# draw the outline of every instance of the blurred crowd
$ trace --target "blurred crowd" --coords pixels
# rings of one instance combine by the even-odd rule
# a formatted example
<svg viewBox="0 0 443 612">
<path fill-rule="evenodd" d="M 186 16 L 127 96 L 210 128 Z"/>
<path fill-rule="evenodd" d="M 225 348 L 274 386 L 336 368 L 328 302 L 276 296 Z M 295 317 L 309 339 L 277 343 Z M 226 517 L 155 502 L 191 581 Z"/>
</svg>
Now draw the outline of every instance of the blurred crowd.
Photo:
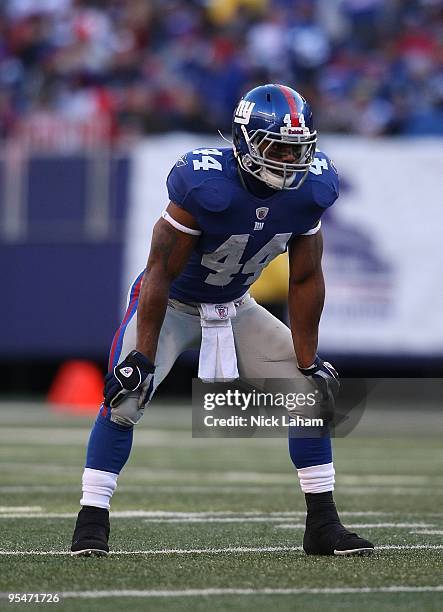
<svg viewBox="0 0 443 612">
<path fill-rule="evenodd" d="M 331 132 L 367 134 L 443 134 L 443 0 L 0 0 L 0 138 L 16 135 L 35 123 L 103 126 L 103 137 L 129 142 L 145 133 L 178 130 L 208 132 L 229 131 L 233 107 L 241 94 L 253 86 L 267 82 L 283 82 L 302 92 L 314 106 L 317 128 Z"/>
</svg>

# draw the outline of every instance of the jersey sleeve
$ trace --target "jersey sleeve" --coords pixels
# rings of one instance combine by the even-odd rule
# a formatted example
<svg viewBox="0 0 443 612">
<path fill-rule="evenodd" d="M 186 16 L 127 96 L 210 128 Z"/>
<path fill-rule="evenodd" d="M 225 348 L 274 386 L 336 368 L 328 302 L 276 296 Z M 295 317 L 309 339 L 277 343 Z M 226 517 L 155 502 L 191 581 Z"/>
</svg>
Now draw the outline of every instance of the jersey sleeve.
<svg viewBox="0 0 443 612">
<path fill-rule="evenodd" d="M 312 195 L 315 202 L 321 209 L 326 209 L 333 205 L 339 195 L 339 180 L 338 173 L 333 162 L 322 152 L 316 153 L 316 157 L 319 161 L 317 168 L 321 170 L 312 182 Z"/>
<path fill-rule="evenodd" d="M 311 228 L 299 235 L 306 236 L 316 234 L 321 228 L 321 218 L 326 209 L 333 205 L 339 194 L 339 183 L 338 174 L 334 164 L 322 151 L 316 151 L 314 161 L 310 169 L 309 180 L 309 189 L 308 196 L 311 206 L 313 205 L 313 218 Z"/>
<path fill-rule="evenodd" d="M 189 173 L 187 164 L 183 162 L 184 158 L 186 161 L 186 156 L 182 156 L 171 170 L 167 178 L 166 184 L 170 200 L 188 212 L 196 218 L 198 215 L 198 204 L 193 196 L 193 185 Z"/>
<path fill-rule="evenodd" d="M 317 233 L 321 228 L 321 220 L 319 219 L 312 228 L 307 231 L 299 235 L 306 236 L 313 235 Z"/>
</svg>

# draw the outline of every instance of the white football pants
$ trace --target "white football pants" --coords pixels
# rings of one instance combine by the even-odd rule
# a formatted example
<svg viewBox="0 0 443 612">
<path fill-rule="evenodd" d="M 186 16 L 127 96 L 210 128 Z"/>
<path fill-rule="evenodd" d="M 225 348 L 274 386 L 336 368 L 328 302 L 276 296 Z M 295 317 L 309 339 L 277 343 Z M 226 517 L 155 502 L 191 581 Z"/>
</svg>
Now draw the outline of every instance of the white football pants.
<svg viewBox="0 0 443 612">
<path fill-rule="evenodd" d="M 269 379 L 278 378 L 283 379 L 304 378 L 298 368 L 293 346 L 292 336 L 289 328 L 260 305 L 251 296 L 246 296 L 237 308 L 236 317 L 232 318 L 232 324 L 240 377 L 248 379 Z M 154 391 L 168 374 L 179 355 L 187 349 L 200 347 L 201 337 L 200 317 L 196 307 L 170 299 L 160 335 L 155 362 Z M 135 348 L 136 338 L 137 315 L 135 314 L 126 328 L 119 361 L 123 360 L 129 352 Z"/>
</svg>

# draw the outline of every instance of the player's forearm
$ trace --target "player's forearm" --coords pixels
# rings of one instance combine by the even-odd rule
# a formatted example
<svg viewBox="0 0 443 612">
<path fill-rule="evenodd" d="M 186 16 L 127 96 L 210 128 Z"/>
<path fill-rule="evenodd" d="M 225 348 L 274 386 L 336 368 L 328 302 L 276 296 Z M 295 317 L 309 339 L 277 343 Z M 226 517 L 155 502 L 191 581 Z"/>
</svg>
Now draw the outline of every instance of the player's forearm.
<svg viewBox="0 0 443 612">
<path fill-rule="evenodd" d="M 146 271 L 143 280 L 137 311 L 137 336 L 136 349 L 142 353 L 154 364 L 160 330 L 163 323 L 168 302 L 170 283 L 169 279 L 155 269 Z"/>
<path fill-rule="evenodd" d="M 294 347 L 298 363 L 300 367 L 309 367 L 314 361 L 317 352 L 318 340 L 318 331 L 319 323 L 324 304 L 325 292 L 324 280 L 321 268 L 320 266 L 318 269 L 303 280 L 298 281 L 292 280 L 289 286 L 289 314 Z"/>
</svg>

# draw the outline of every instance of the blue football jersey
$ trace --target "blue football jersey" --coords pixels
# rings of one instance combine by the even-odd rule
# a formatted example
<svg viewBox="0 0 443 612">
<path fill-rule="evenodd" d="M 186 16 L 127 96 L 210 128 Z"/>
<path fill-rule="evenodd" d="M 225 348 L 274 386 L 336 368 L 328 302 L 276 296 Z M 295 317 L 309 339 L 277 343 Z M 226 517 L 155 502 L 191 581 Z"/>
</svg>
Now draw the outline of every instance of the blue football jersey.
<svg viewBox="0 0 443 612">
<path fill-rule="evenodd" d="M 240 178 L 232 149 L 223 148 L 219 149 L 197 149 L 182 156 L 172 169 L 167 179 L 167 186 L 170 200 L 189 212 L 197 221 L 202 232 L 187 264 L 182 272 L 171 284 L 170 296 L 181 301 L 214 303 L 231 301 L 240 298 L 258 277 L 266 265 L 285 250 L 292 237 L 304 234 L 316 226 L 325 210 L 337 200 L 339 187 L 337 171 L 327 156 L 318 150 L 305 182 L 298 190 L 270 190 L 270 197 L 257 197 L 246 189 Z"/>
</svg>

